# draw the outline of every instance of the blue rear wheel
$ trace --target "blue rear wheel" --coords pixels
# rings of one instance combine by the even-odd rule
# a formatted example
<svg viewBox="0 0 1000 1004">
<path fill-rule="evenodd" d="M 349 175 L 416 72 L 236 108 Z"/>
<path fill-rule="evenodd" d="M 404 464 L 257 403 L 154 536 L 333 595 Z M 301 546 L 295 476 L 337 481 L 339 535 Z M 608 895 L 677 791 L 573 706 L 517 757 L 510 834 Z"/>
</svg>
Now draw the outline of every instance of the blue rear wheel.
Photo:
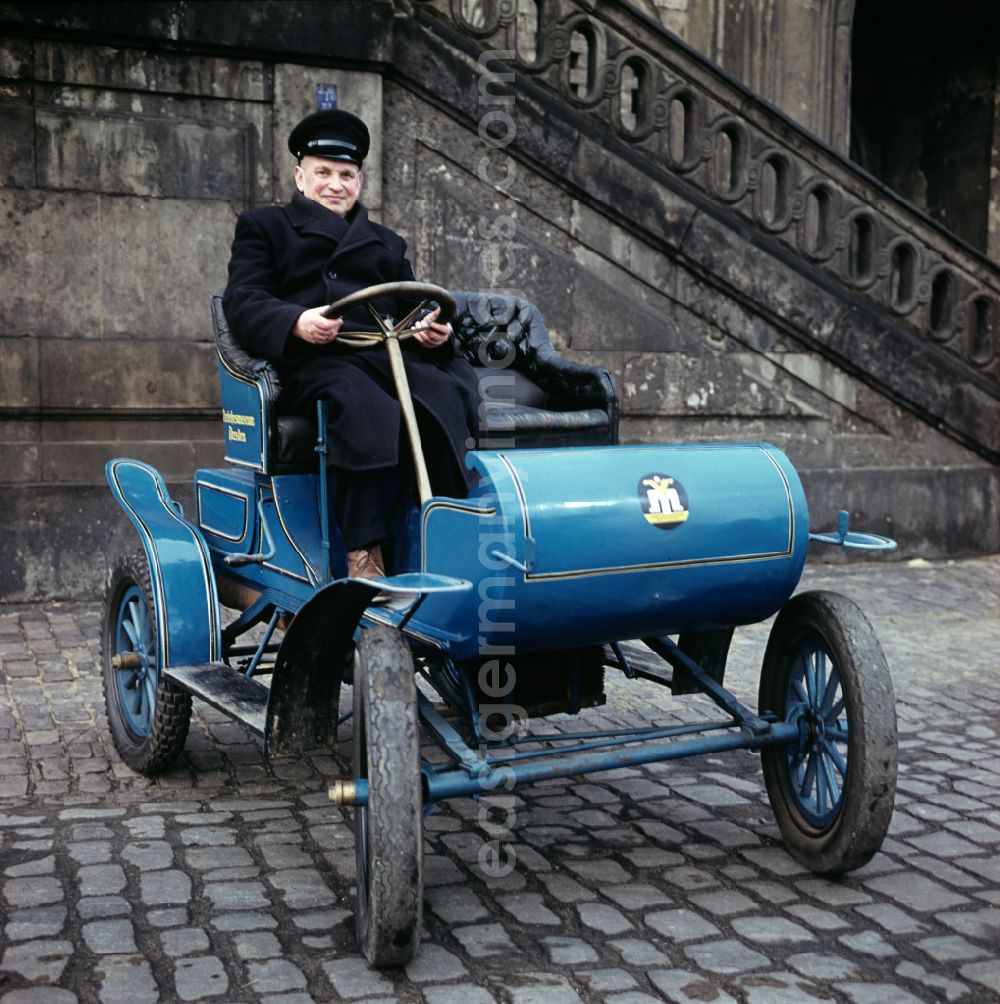
<svg viewBox="0 0 1000 1004">
<path fill-rule="evenodd" d="M 762 763 L 768 795 L 788 851 L 800 862 L 818 873 L 837 874 L 863 866 L 877 851 L 885 838 L 893 808 L 897 765 L 897 739 L 894 697 L 890 674 L 873 628 L 855 603 L 833 592 L 809 592 L 796 595 L 778 616 L 771 632 L 761 674 L 758 708 L 797 726 L 797 738 L 790 745 L 762 750 Z"/>
<path fill-rule="evenodd" d="M 162 680 L 157 641 L 158 634 L 147 560 L 141 551 L 119 558 L 110 569 L 107 583 L 102 631 L 101 657 L 106 712 L 113 741 L 124 762 L 137 771 L 148 774 L 161 772 L 170 766 L 183 748 L 188 733 L 191 711 L 191 696 Z"/>
<path fill-rule="evenodd" d="M 156 640 L 151 616 L 141 589 L 136 583 L 126 586 L 117 605 L 114 652 L 119 666 L 113 669 L 117 702 L 122 712 L 123 722 L 131 735 L 138 740 L 148 736 L 152 731 L 157 679 L 157 663 Z"/>
</svg>

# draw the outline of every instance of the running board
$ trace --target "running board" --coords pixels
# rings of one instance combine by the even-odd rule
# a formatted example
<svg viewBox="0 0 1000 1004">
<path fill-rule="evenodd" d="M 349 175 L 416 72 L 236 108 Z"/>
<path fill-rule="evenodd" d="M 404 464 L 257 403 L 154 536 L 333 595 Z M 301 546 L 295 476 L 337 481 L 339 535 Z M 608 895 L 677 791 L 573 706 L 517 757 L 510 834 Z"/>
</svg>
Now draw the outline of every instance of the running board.
<svg viewBox="0 0 1000 1004">
<path fill-rule="evenodd" d="M 200 664 L 167 666 L 163 671 L 163 678 L 240 722 L 257 735 L 263 737 L 266 725 L 269 688 L 257 680 L 250 678 L 221 662 Z"/>
</svg>

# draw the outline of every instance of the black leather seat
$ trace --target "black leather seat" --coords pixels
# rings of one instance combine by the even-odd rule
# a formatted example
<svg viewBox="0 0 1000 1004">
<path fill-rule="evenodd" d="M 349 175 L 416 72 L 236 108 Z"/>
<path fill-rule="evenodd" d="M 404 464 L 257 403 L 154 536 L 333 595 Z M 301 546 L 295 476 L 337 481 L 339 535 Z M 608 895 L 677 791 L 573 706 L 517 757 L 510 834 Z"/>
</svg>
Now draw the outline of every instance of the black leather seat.
<svg viewBox="0 0 1000 1004">
<path fill-rule="evenodd" d="M 609 372 L 604 368 L 584 365 L 561 358 L 552 346 L 542 316 L 532 302 L 508 295 L 456 291 L 457 310 L 453 323 L 457 349 L 476 369 L 484 402 L 481 448 L 513 448 L 612 444 L 618 442 L 618 397 Z M 316 468 L 316 430 L 314 419 L 279 412 L 280 380 L 274 365 L 246 354 L 229 330 L 219 290 L 212 297 L 213 323 L 223 385 L 223 409 L 227 408 L 227 390 L 246 390 L 236 385 L 253 385 L 260 400 L 260 463 L 249 465 L 267 474 L 297 473 Z"/>
<path fill-rule="evenodd" d="M 458 309 L 452 322 L 459 352 L 476 368 L 484 403 L 485 424 L 481 432 L 482 448 L 521 448 L 613 444 L 618 442 L 618 396 L 609 372 L 604 368 L 577 363 L 561 358 L 552 345 L 543 318 L 534 303 L 511 295 L 458 291 L 454 293 Z"/>
</svg>

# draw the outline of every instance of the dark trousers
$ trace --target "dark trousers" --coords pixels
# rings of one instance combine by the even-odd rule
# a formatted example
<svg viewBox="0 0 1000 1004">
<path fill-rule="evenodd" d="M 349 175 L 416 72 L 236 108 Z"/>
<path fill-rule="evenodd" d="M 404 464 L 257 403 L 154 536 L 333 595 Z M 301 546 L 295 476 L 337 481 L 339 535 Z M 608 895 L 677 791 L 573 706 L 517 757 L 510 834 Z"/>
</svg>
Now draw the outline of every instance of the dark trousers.
<svg viewBox="0 0 1000 1004">
<path fill-rule="evenodd" d="M 401 506 L 415 483 L 411 446 L 403 426 L 399 448 L 400 465 L 395 467 L 360 470 L 334 469 L 334 515 L 347 551 L 370 547 L 385 540 L 392 533 Z M 422 409 L 417 407 L 418 425 L 433 494 L 463 499 L 467 493 L 467 478 L 457 467 L 449 441 L 437 423 Z"/>
</svg>

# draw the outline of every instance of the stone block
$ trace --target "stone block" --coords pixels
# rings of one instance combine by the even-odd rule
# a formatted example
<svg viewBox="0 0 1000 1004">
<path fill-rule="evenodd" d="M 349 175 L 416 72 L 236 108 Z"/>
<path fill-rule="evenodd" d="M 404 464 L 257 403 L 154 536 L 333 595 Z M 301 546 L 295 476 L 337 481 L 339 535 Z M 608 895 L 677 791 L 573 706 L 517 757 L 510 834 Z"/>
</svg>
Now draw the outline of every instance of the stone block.
<svg viewBox="0 0 1000 1004">
<path fill-rule="evenodd" d="M 2 474 L 1 484 L 36 482 L 40 480 L 40 459 L 41 451 L 39 445 L 33 442 L 10 442 L 0 441 L 0 470 Z"/>
<path fill-rule="evenodd" d="M 40 107 L 37 112 L 37 167 L 39 187 L 165 198 L 224 199 L 247 205 L 253 200 L 248 184 L 254 173 L 254 163 L 248 162 L 253 146 L 252 127 L 207 122 L 181 121 L 138 114 L 120 115 L 105 111 Z"/>
<path fill-rule="evenodd" d="M 95 230 L 100 228 L 99 202 L 94 196 L 70 194 L 55 195 L 35 190 L 0 190 L 0 216 L 4 221 L 4 239 L 0 244 L 0 334 L 12 335 L 52 333 L 65 335 L 91 333 L 99 323 L 100 284 L 94 274 L 101 266 L 91 258 L 91 268 L 68 268 L 67 263 L 76 260 L 81 248 L 94 248 Z"/>
<path fill-rule="evenodd" d="M 233 197 L 242 205 L 270 199 L 270 104 L 254 101 L 231 100 L 103 86 L 79 86 L 36 82 L 33 86 L 34 103 L 47 128 L 39 130 L 38 157 L 42 167 L 38 175 L 55 186 L 131 194 L 153 193 L 163 196 Z"/>
<path fill-rule="evenodd" d="M 112 340 L 67 341 L 59 339 L 44 339 L 40 346 L 41 406 L 49 409 L 178 410 L 218 406 L 218 382 L 213 345 L 163 340 L 150 341 Z"/>
<path fill-rule="evenodd" d="M 610 349 L 660 352 L 697 351 L 705 347 L 707 326 L 700 318 L 665 297 L 657 295 L 615 265 L 581 246 L 574 254 L 577 263 L 572 290 L 572 324 L 568 339 L 573 348 L 584 350 Z"/>
<path fill-rule="evenodd" d="M 857 383 L 842 370 L 834 366 L 819 355 L 799 352 L 773 353 L 768 357 L 776 364 L 787 370 L 804 383 L 847 409 L 857 408 Z"/>
<path fill-rule="evenodd" d="M 451 107 L 470 117 L 476 125 L 483 153 L 508 147 L 530 160 L 545 164 L 556 177 L 562 175 L 571 163 L 579 140 L 579 130 L 563 113 L 558 101 L 539 90 L 515 87 L 502 78 L 511 71 L 511 62 L 499 56 L 485 60 L 473 60 L 465 54 L 452 49 L 414 20 L 408 19 L 394 25 L 394 63 L 414 79 L 425 81 L 435 93 Z M 510 114 L 512 123 L 503 118 L 504 111 Z M 513 103 L 496 99 L 513 97 Z"/>
<path fill-rule="evenodd" d="M 211 336 L 209 304 L 211 292 L 224 284 L 234 221 L 232 207 L 220 202 L 107 198 L 79 193 L 50 193 L 33 190 L 0 190 L 0 216 L 6 219 L 8 239 L 0 244 L 0 334 L 85 338 L 125 334 L 139 338 L 203 339 Z M 88 268 L 73 264 L 85 260 Z"/>
<path fill-rule="evenodd" d="M 563 115 L 559 104 L 543 93 L 526 90 L 516 90 L 512 116 L 516 129 L 512 149 L 529 159 L 547 165 L 557 177 L 572 169 L 580 141 L 580 134 L 576 127 Z M 492 134 L 491 123 L 499 117 L 488 118 L 491 107 L 478 101 L 478 84 L 481 74 L 476 71 L 474 93 L 477 99 L 476 120 L 479 124 L 479 135 L 494 136 L 494 142 L 505 139 L 504 133 Z M 497 73 L 503 73 L 510 64 L 491 64 Z"/>
<path fill-rule="evenodd" d="M 25 188 L 31 187 L 35 182 L 35 170 L 34 159 L 31 155 L 34 142 L 35 119 L 34 110 L 30 102 L 30 85 L 6 85 L 0 93 L 0 185 Z"/>
<path fill-rule="evenodd" d="M 678 301 L 710 324 L 710 336 L 718 341 L 716 348 L 722 348 L 729 341 L 762 352 L 777 352 L 787 350 L 790 342 L 788 336 L 765 318 L 753 305 L 742 302 L 728 295 L 716 285 L 710 283 L 690 270 L 678 269 L 676 285 Z"/>
<path fill-rule="evenodd" d="M 645 231 L 655 239 L 675 248 L 687 243 L 686 236 L 696 215 L 694 205 L 647 172 L 634 167 L 623 158 L 611 156 L 602 144 L 581 134 L 571 163 L 566 170 L 566 176 L 584 192 Z"/>
<path fill-rule="evenodd" d="M 105 462 L 114 457 L 129 456 L 152 462 L 166 479 L 189 481 L 197 468 L 223 465 L 223 441 L 219 416 L 205 419 L 177 417 L 165 423 L 161 420 L 119 416 L 115 419 L 105 417 L 92 420 L 76 417 L 63 420 L 0 423 L 0 484 L 43 483 L 46 487 L 58 484 L 97 484 L 102 482 Z"/>
<path fill-rule="evenodd" d="M 947 417 L 956 427 L 969 430 L 977 441 L 993 452 L 994 456 L 1000 458 L 1000 398 L 995 391 L 990 393 L 969 383 L 961 383 L 953 387 L 947 408 Z"/>
<path fill-rule="evenodd" d="M 188 53 L 181 55 L 160 51 L 154 53 L 133 48 L 81 44 L 65 41 L 56 42 L 40 39 L 34 45 L 34 76 L 39 81 L 132 91 L 140 90 L 246 101 L 266 101 L 269 97 L 269 83 L 263 62 L 203 56 Z"/>
<path fill-rule="evenodd" d="M 628 354 L 622 351 L 587 351 L 567 350 L 560 353 L 567 359 L 587 365 L 594 366 L 601 366 L 609 370 L 620 399 L 622 391 L 625 361 Z"/>
<path fill-rule="evenodd" d="M 221 202 L 101 198 L 98 249 L 101 272 L 100 323 L 104 335 L 126 335 L 140 340 L 157 338 L 177 341 L 212 338 L 210 300 L 213 290 L 224 286 L 235 219 L 231 206 Z M 73 333 L 92 333 L 93 317 L 88 324 L 74 323 Z"/>
<path fill-rule="evenodd" d="M 36 450 L 40 456 L 38 467 L 41 479 L 46 485 L 61 484 L 85 484 L 101 479 L 107 461 L 120 456 L 134 457 L 146 461 L 155 456 L 157 469 L 165 479 L 192 479 L 196 469 L 223 466 L 223 442 L 220 434 L 215 441 L 188 441 L 181 439 L 154 441 L 75 443 L 48 443 Z"/>
<path fill-rule="evenodd" d="M 905 401 L 909 401 L 940 416 L 944 414 L 952 387 L 958 375 L 960 383 L 966 379 L 965 373 L 959 376 L 959 366 L 941 350 L 920 339 L 908 331 L 898 329 L 859 305 L 848 305 L 839 315 L 827 343 L 843 358 L 849 359 L 854 367 L 875 377 L 882 391 L 894 392 Z"/>
<path fill-rule="evenodd" d="M 746 366 L 754 361 L 754 357 L 719 353 L 693 354 L 679 353 L 643 353 L 628 357 L 624 370 L 622 410 L 630 415 L 725 416 L 798 416 L 804 410 L 788 396 L 780 385 L 769 385 L 753 372 L 747 372 Z"/>
<path fill-rule="evenodd" d="M 393 16 L 393 4 L 388 0 L 340 0 L 336 4 L 316 3 L 297 4 L 292 8 L 283 0 L 265 0 L 249 6 L 241 0 L 197 0 L 185 5 L 180 23 L 180 37 L 187 42 L 206 43 L 211 45 L 314 57 L 333 62 L 345 59 L 379 61 L 388 60 Z"/>
<path fill-rule="evenodd" d="M 627 271 L 658 292 L 675 298 L 678 270 L 676 262 L 661 251 L 652 247 L 636 236 L 615 225 L 608 216 L 578 201 L 574 201 L 570 229 L 573 236 L 583 247 L 597 252 Z"/>
<path fill-rule="evenodd" d="M 571 334 L 572 297 L 579 266 L 568 256 L 536 234 L 531 226 L 538 219 L 515 206 L 498 208 L 489 205 L 486 197 L 477 203 L 468 192 L 443 175 L 427 187 L 429 197 L 424 197 L 421 218 L 430 234 L 434 252 L 427 263 L 434 281 L 453 289 L 478 290 L 522 296 L 534 302 L 542 313 L 554 342 L 566 346 Z M 500 216 L 510 217 L 507 229 L 497 229 Z M 430 165 L 421 158 L 417 166 L 418 171 L 430 169 Z"/>
<path fill-rule="evenodd" d="M 873 468 L 800 470 L 814 528 L 835 527 L 837 510 L 849 509 L 852 527 L 890 536 L 898 541 L 901 555 L 937 558 L 1000 552 L 1000 470 L 985 465 L 938 469 Z M 843 556 L 837 548 L 812 544 L 816 556 L 828 561 Z"/>
<path fill-rule="evenodd" d="M 39 345 L 37 340 L 26 338 L 0 338 L 0 357 L 3 361 L 0 367 L 0 408 L 5 409 L 36 408 L 39 403 Z"/>
<path fill-rule="evenodd" d="M 705 213 L 698 213 L 684 235 L 682 252 L 725 286 L 738 293 L 749 304 L 763 308 L 764 312 L 790 323 L 807 335 L 822 342 L 829 342 L 835 330 L 835 323 L 845 311 L 847 304 L 815 281 L 812 275 L 803 274 L 809 267 L 802 264 L 800 271 L 778 256 L 778 249 L 772 254 L 758 242 L 751 242 L 740 227 L 731 225 Z"/>
<path fill-rule="evenodd" d="M 101 443 L 113 443 L 124 452 L 137 444 L 150 442 L 223 443 L 221 412 L 204 414 L 180 412 L 172 415 L 166 423 L 157 412 L 148 417 L 137 414 L 110 414 L 77 412 L 61 417 L 46 416 L 40 431 L 40 439 L 45 445 L 64 444 L 81 448 L 88 444 Z"/>
<path fill-rule="evenodd" d="M 177 40 L 177 4 L 168 0 L 153 0 L 139 4 L 125 4 L 113 2 L 76 3 L 71 0 L 45 0 L 28 4 L 15 2 L 0 4 L 0 18 L 10 29 L 17 27 L 27 34 L 43 34 L 54 29 L 67 33 L 84 32 L 101 37 L 123 37 L 168 40 Z"/>
<path fill-rule="evenodd" d="M 0 78 L 19 80 L 30 80 L 32 76 L 32 58 L 33 44 L 31 40 L 22 38 L 5 38 L 0 40 Z"/>
</svg>

